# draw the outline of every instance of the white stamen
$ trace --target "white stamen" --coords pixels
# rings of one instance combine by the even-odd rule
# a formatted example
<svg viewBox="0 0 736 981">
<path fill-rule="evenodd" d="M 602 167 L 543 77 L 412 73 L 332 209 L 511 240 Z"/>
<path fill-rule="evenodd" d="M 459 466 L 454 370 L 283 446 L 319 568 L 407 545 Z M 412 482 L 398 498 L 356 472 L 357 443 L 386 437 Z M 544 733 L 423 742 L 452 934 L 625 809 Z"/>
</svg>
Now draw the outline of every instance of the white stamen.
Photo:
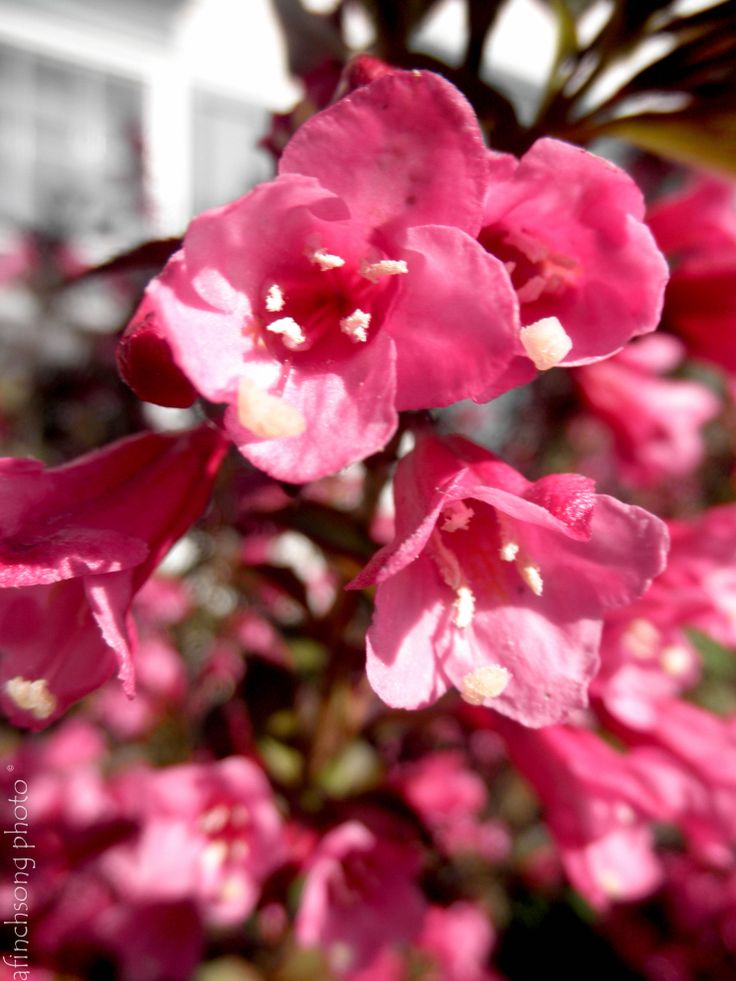
<svg viewBox="0 0 736 981">
<path fill-rule="evenodd" d="M 363 258 L 360 268 L 360 275 L 367 279 L 373 283 L 377 283 L 383 278 L 389 276 L 402 275 L 408 273 L 408 266 L 405 260 L 394 260 L 386 259 L 375 262 L 369 262 Z"/>
<path fill-rule="evenodd" d="M 469 523 L 475 512 L 462 501 L 456 501 L 446 507 L 443 512 L 444 521 L 440 530 L 450 533 L 460 530 L 467 530 Z"/>
<path fill-rule="evenodd" d="M 454 612 L 453 621 L 456 626 L 462 629 L 470 625 L 472 621 L 475 609 L 475 598 L 471 589 L 467 586 L 456 555 L 443 542 L 439 534 L 434 532 L 431 539 L 431 553 L 444 582 L 456 593 L 456 598 L 453 604 Z"/>
<path fill-rule="evenodd" d="M 469 626 L 472 622 L 475 610 L 475 598 L 473 593 L 469 587 L 465 586 L 461 586 L 457 591 L 456 598 L 453 605 L 455 612 L 453 620 L 454 624 L 459 628 L 463 629 Z"/>
<path fill-rule="evenodd" d="M 330 271 L 341 267 L 345 265 L 345 259 L 336 254 L 330 253 L 322 248 L 314 250 L 308 250 L 307 255 L 310 261 L 317 265 L 321 271 Z"/>
<path fill-rule="evenodd" d="M 497 510 L 496 514 L 499 528 L 500 543 L 499 553 L 500 557 L 503 561 L 512 562 L 517 558 L 520 546 L 518 542 L 514 539 L 512 526 L 509 517 Z"/>
<path fill-rule="evenodd" d="M 519 551 L 519 544 L 514 541 L 506 541 L 501 546 L 499 550 L 500 558 L 504 561 L 511 562 L 515 560 Z"/>
<path fill-rule="evenodd" d="M 249 379 L 243 378 L 239 383 L 237 407 L 238 417 L 241 424 L 259 437 L 268 439 L 275 438 L 295 437 L 302 434 L 306 427 L 306 421 L 300 410 L 283 399 L 266 392 Z"/>
<path fill-rule="evenodd" d="M 284 346 L 291 350 L 298 350 L 305 344 L 306 338 L 300 325 L 292 317 L 283 317 L 265 326 L 268 331 L 281 336 Z"/>
<path fill-rule="evenodd" d="M 564 329 L 558 318 L 554 317 L 548 317 L 522 328 L 520 334 L 520 339 L 527 354 L 538 370 L 545 371 L 559 364 L 571 350 L 573 345 L 570 337 Z"/>
<path fill-rule="evenodd" d="M 482 705 L 486 699 L 495 698 L 502 694 L 511 680 L 511 674 L 506 668 L 499 664 L 489 664 L 481 667 L 465 675 L 462 680 L 460 691 L 461 697 L 471 705 Z"/>
<path fill-rule="evenodd" d="M 371 314 L 365 312 L 359 309 L 355 309 L 349 316 L 345 317 L 340 320 L 340 328 L 354 343 L 363 343 L 367 341 L 367 332 L 371 319 Z"/>
<path fill-rule="evenodd" d="M 16 676 L 5 683 L 5 691 L 18 708 L 28 712 L 37 719 L 42 720 L 52 715 L 57 706 L 57 699 L 49 690 L 47 681 L 43 678 L 31 681 L 20 676 Z"/>
<path fill-rule="evenodd" d="M 284 294 L 281 288 L 276 284 L 272 284 L 267 291 L 265 305 L 267 311 L 272 313 L 279 312 L 284 308 L 285 302 Z"/>
<path fill-rule="evenodd" d="M 522 578 L 536 596 L 541 596 L 543 591 L 543 582 L 539 567 L 533 564 L 522 564 L 517 561 L 517 567 Z"/>
<path fill-rule="evenodd" d="M 445 583 L 455 592 L 463 585 L 465 581 L 461 571 L 459 562 L 454 552 L 445 545 L 438 534 L 433 534 L 430 540 L 431 548 L 431 554 Z"/>
</svg>

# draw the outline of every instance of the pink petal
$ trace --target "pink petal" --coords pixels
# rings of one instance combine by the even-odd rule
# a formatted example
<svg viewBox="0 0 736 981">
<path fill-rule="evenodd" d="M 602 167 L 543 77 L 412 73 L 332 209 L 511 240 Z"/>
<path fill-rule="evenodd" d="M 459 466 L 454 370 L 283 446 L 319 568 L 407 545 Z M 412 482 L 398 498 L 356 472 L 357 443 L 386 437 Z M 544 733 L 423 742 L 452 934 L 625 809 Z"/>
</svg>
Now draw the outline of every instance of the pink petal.
<svg viewBox="0 0 736 981">
<path fill-rule="evenodd" d="M 413 225 L 434 224 L 454 225 L 475 236 L 480 228 L 480 211 L 487 170 L 486 152 L 475 114 L 458 90 L 439 76 L 426 72 L 394 72 L 358 89 L 304 123 L 284 150 L 279 167 L 280 174 L 295 173 L 313 176 L 348 203 L 352 217 L 374 228 L 390 226 L 395 230 Z"/>
<path fill-rule="evenodd" d="M 518 349 L 518 316 L 516 298 L 507 273 L 500 262 L 486 253 L 478 243 L 457 229 L 434 226 L 410 228 L 403 238 L 410 279 L 391 312 L 388 328 L 397 343 L 397 401 L 399 410 L 444 406 L 464 398 L 480 396 L 491 380 L 501 375 Z"/>
<path fill-rule="evenodd" d="M 388 587 L 376 593 L 374 619 L 367 636 L 367 675 L 373 689 L 385 703 L 397 708 L 417 708 L 433 702 L 450 687 L 448 679 L 432 652 L 436 638 L 446 626 L 448 614 L 445 604 L 440 601 L 440 585 L 436 570 L 429 559 L 421 557 L 409 567 L 394 575 Z"/>
<path fill-rule="evenodd" d="M 337 363 L 317 363 L 308 370 L 287 373 L 279 392 L 280 397 L 300 411 L 306 421 L 304 435 L 278 439 L 259 439 L 240 425 L 233 407 L 228 408 L 225 422 L 229 433 L 243 455 L 258 467 L 276 478 L 294 482 L 304 482 L 335 472 L 355 460 L 380 450 L 395 432 L 398 418 L 394 405 L 395 379 L 395 349 L 389 334 L 382 332 L 349 358 Z"/>
</svg>

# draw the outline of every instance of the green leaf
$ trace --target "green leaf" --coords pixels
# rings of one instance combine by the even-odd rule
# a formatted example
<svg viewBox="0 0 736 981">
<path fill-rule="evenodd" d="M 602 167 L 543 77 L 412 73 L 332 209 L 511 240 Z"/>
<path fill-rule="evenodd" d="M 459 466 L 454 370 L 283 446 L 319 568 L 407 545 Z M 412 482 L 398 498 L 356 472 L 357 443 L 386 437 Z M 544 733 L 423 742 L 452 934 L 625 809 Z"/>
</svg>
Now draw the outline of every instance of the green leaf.
<svg viewBox="0 0 736 981">
<path fill-rule="evenodd" d="M 721 111 L 703 111 L 696 113 L 657 113 L 619 118 L 609 121 L 597 129 L 595 136 L 614 136 L 628 141 L 645 150 L 658 154 L 681 164 L 712 169 L 731 175 L 736 174 L 736 111 L 729 109 Z"/>
<path fill-rule="evenodd" d="M 705 674 L 711 678 L 724 681 L 736 681 L 736 654 L 731 650 L 722 646 L 708 635 L 694 628 L 689 628 L 685 630 L 686 635 L 701 656 Z"/>
</svg>

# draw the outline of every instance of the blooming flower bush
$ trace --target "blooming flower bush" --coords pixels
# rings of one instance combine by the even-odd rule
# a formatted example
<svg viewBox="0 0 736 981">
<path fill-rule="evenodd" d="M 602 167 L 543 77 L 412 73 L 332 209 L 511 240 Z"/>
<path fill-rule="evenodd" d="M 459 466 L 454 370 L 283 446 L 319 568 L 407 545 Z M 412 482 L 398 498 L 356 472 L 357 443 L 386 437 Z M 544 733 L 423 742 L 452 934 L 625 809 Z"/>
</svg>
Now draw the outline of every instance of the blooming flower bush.
<svg viewBox="0 0 736 981">
<path fill-rule="evenodd" d="M 579 145 L 626 124 L 607 104 L 586 114 L 583 97 L 612 51 L 629 49 L 660 22 L 613 19 L 587 52 L 577 43 L 558 63 L 532 128 L 516 123 L 500 93 L 469 83 L 467 64 L 448 78 L 403 54 L 378 32 L 387 61 L 371 56 L 309 75 L 305 109 L 275 121 L 268 143 L 279 157 L 275 176 L 237 200 L 194 217 L 180 242 L 156 245 L 161 261 L 115 342 L 97 353 L 100 388 L 38 389 L 46 412 L 83 421 L 112 403 L 118 428 L 98 441 L 82 424 L 31 439 L 32 408 L 0 396 L 8 453 L 0 459 L 0 704 L 6 719 L 3 744 L 4 878 L 0 884 L 11 970 L 48 977 L 167 981 L 207 978 L 491 981 L 570 963 L 555 944 L 582 951 L 583 976 L 720 977 L 736 953 L 736 630 L 736 471 L 727 276 L 736 225 L 732 182 L 722 177 L 669 174 L 666 194 L 638 161 L 649 198 L 624 169 Z M 711 22 L 659 11 L 672 36 Z M 82 275 L 99 276 L 143 262 L 135 252 Z M 102 373 L 114 360 L 125 385 Z"/>
</svg>

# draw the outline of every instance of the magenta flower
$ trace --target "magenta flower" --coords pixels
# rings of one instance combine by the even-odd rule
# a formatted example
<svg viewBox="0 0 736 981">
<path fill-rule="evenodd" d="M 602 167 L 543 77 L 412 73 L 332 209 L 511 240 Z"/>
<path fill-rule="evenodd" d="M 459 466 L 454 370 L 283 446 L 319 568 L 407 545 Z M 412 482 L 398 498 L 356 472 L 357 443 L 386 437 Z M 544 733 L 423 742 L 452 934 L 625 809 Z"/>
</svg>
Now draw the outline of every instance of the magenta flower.
<svg viewBox="0 0 736 981">
<path fill-rule="evenodd" d="M 259 899 L 262 882 L 285 860 L 282 824 L 266 777 L 257 765 L 243 758 L 233 757 L 218 762 L 176 766 L 160 770 L 138 769 L 124 774 L 118 788 L 124 813 L 141 823 L 137 838 L 106 852 L 101 864 L 110 883 L 131 904 L 193 901 L 205 923 L 228 927 L 246 919 Z"/>
<path fill-rule="evenodd" d="M 615 165 L 580 148 L 550 138 L 539 139 L 519 161 L 507 155 L 491 154 L 481 244 L 506 263 L 521 306 L 521 344 L 509 374 L 489 392 L 489 396 L 532 379 L 536 369 L 545 370 L 556 365 L 581 365 L 600 360 L 616 352 L 634 336 L 653 330 L 659 321 L 668 267 L 644 221 L 643 197 L 633 180 Z"/>
<path fill-rule="evenodd" d="M 733 613 L 736 603 L 736 571 L 733 558 L 733 543 L 736 536 L 736 505 L 713 507 L 691 521 L 668 522 L 671 544 L 667 567 L 639 601 L 607 618 L 602 641 L 602 667 L 594 683 L 594 692 L 616 718 L 633 728 L 648 728 L 656 724 L 659 703 L 673 699 L 697 683 L 701 672 L 701 658 L 687 633 L 687 627 L 695 628 L 725 647 L 736 647 L 736 626 Z"/>
<path fill-rule="evenodd" d="M 649 826 L 652 820 L 669 816 L 657 784 L 652 785 L 650 760 L 617 752 L 593 732 L 568 726 L 553 726 L 536 733 L 503 720 L 498 727 L 506 741 L 510 759 L 536 790 L 544 807 L 545 819 L 556 842 L 565 871 L 575 888 L 596 908 L 604 909 L 613 901 L 638 899 L 652 892 L 661 880 L 661 866 L 654 850 L 654 840 Z"/>
<path fill-rule="evenodd" d="M 453 685 L 469 703 L 488 705 L 528 726 L 553 724 L 587 703 L 587 688 L 598 666 L 598 647 L 604 610 L 631 602 L 663 567 L 668 537 L 663 523 L 645 511 L 595 493 L 591 480 L 573 474 L 551 475 L 532 483 L 479 447 L 458 437 L 442 440 L 428 435 L 400 462 L 395 479 L 397 536 L 377 554 L 352 584 L 353 588 L 378 583 L 373 623 L 367 637 L 367 671 L 372 686 L 383 700 L 394 707 L 415 708 L 432 702 Z"/>
<path fill-rule="evenodd" d="M 417 946 L 423 953 L 429 954 L 436 965 L 437 975 L 445 981 L 491 981 L 498 976 L 487 969 L 486 965 L 495 941 L 495 931 L 486 911 L 470 902 L 457 901 L 448 907 L 431 906 L 428 910 Z"/>
<path fill-rule="evenodd" d="M 692 354 L 721 366 L 732 375 L 736 372 L 736 347 L 733 342 L 736 325 L 736 302 L 733 285 L 736 274 L 736 192 L 734 183 L 713 177 L 696 177 L 682 190 L 657 202 L 650 211 L 648 220 L 660 246 L 673 262 L 672 277 L 666 293 L 665 320 L 685 340 Z"/>
<path fill-rule="evenodd" d="M 609 428 L 613 436 L 616 460 L 622 481 L 641 487 L 648 487 L 674 477 L 685 477 L 701 464 L 705 451 L 701 428 L 718 414 L 721 405 L 715 394 L 698 382 L 664 378 L 660 376 L 676 368 L 682 359 L 684 348 L 673 336 L 656 334 L 629 345 L 614 358 L 577 369 L 573 374 L 590 412 Z"/>
<path fill-rule="evenodd" d="M 378 836 L 361 823 L 352 821 L 335 828 L 322 838 L 308 864 L 304 888 L 295 925 L 296 938 L 303 946 L 317 946 L 324 951 L 332 968 L 338 974 L 367 967 L 381 946 L 410 941 L 421 929 L 426 903 L 415 880 L 418 869 L 417 855 L 407 844 Z"/>
<path fill-rule="evenodd" d="M 681 699 L 672 698 L 658 700 L 648 724 L 633 726 L 626 720 L 607 717 L 612 732 L 633 749 L 632 754 L 653 761 L 647 776 L 650 785 L 667 807 L 667 820 L 679 827 L 693 852 L 708 863 L 725 868 L 733 867 L 736 836 L 736 718 L 723 718 Z"/>
<path fill-rule="evenodd" d="M 511 845 L 508 829 L 499 821 L 485 820 L 481 817 L 488 807 L 488 792 L 484 780 L 469 768 L 461 755 L 453 750 L 429 754 L 417 760 L 400 765 L 391 775 L 391 783 L 420 817 L 432 834 L 439 848 L 449 855 L 473 853 L 491 861 L 499 861 L 508 856 Z"/>
<path fill-rule="evenodd" d="M 175 540 L 181 536 L 204 508 L 227 444 L 212 428 L 204 427 L 179 435 L 144 434 L 126 439 L 52 470 L 33 460 L 0 459 L 0 484 L 3 506 L 0 521 L 0 703 L 13 724 L 40 729 L 62 714 L 71 703 L 93 690 L 117 672 L 129 696 L 134 690 L 133 652 L 135 643 L 129 616 L 131 600 Z"/>
<path fill-rule="evenodd" d="M 383 447 L 396 428 L 398 410 L 443 406 L 484 392 L 507 367 L 518 346 L 516 298 L 503 264 L 475 241 L 481 228 L 487 161 L 477 120 L 461 94 L 438 75 L 396 71 L 360 88 L 309 120 L 288 144 L 280 161 L 279 176 L 239 200 L 194 219 L 181 249 L 149 287 L 141 309 L 154 317 L 157 343 L 167 343 L 179 368 L 201 396 L 227 406 L 224 425 L 242 453 L 261 469 L 278 478 L 301 483 L 324 476 Z M 133 364 L 135 335 L 126 340 L 126 361 Z"/>
</svg>

